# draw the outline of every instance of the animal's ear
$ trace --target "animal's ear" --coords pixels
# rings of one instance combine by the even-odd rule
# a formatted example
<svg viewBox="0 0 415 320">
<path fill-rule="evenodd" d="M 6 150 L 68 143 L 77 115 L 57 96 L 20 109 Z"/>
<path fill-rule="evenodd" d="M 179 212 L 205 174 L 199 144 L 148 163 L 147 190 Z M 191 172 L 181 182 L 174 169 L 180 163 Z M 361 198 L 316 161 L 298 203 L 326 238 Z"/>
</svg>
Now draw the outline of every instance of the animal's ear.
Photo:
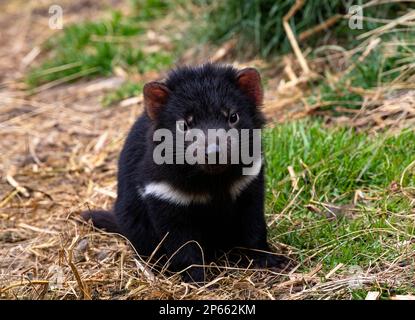
<svg viewBox="0 0 415 320">
<path fill-rule="evenodd" d="M 249 96 L 256 106 L 262 105 L 263 101 L 263 91 L 261 82 L 261 78 L 259 73 L 256 69 L 252 68 L 246 68 L 241 70 L 237 74 L 237 82 L 239 87 L 245 94 Z"/>
<path fill-rule="evenodd" d="M 157 82 L 150 82 L 145 85 L 143 89 L 144 103 L 145 109 L 148 115 L 153 121 L 157 119 L 168 98 L 170 94 L 170 90 L 163 83 Z"/>
</svg>

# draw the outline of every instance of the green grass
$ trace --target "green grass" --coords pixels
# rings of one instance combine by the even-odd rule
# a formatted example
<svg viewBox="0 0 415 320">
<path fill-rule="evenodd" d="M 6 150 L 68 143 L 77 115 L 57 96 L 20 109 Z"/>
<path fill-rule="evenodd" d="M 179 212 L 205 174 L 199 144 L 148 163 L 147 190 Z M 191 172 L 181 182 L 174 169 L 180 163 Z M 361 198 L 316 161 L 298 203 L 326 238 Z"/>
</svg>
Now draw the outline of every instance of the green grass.
<svg viewBox="0 0 415 320">
<path fill-rule="evenodd" d="M 356 54 L 352 57 L 351 62 L 354 66 L 350 72 L 342 74 L 339 80 L 333 83 L 328 83 L 327 78 L 323 78 L 319 85 L 312 88 L 313 93 L 309 100 L 311 104 L 316 103 L 316 96 L 320 101 L 327 102 L 333 102 L 333 105 L 328 104 L 326 109 L 332 109 L 332 107 L 338 105 L 338 101 L 353 102 L 357 104 L 344 104 L 344 107 L 353 108 L 359 108 L 364 99 L 363 95 L 350 90 L 351 87 L 362 89 L 374 89 L 378 87 L 387 86 L 399 77 L 401 82 L 408 81 L 410 77 L 415 74 L 415 69 L 412 62 L 415 61 L 415 47 L 413 44 L 415 40 L 415 32 L 408 32 L 406 33 L 392 33 L 385 36 L 380 44 L 365 58 L 363 62 L 358 61 L 362 53 L 360 52 Z"/>
<path fill-rule="evenodd" d="M 265 135 L 267 167 L 267 213 L 269 221 L 279 217 L 270 230 L 270 238 L 292 247 L 298 261 L 303 263 L 303 271 L 313 267 L 319 262 L 323 263 L 323 270 L 328 271 L 341 262 L 346 266 L 346 270 L 351 266 L 358 266 L 365 270 L 368 266 L 390 262 L 402 254 L 402 250 L 396 244 L 415 237 L 415 224 L 408 214 L 414 210 L 413 200 L 414 192 L 405 195 L 398 187 L 396 191 L 391 186 L 399 183 L 405 170 L 415 159 L 415 133 L 407 131 L 397 136 L 371 136 L 348 129 L 326 129 L 317 121 L 310 120 L 284 124 L 268 130 Z M 412 167 L 407 169 L 402 181 L 405 188 L 415 187 L 415 172 Z M 298 186 L 301 191 L 293 190 L 287 167 L 292 165 L 298 177 Z M 330 218 L 329 211 L 324 209 L 322 203 L 339 206 L 344 209 L 334 211 L 339 215 L 335 218 Z M 353 200 L 357 189 L 364 193 L 364 197 L 353 206 Z M 311 205 L 318 210 L 309 210 L 307 205 Z M 413 284 L 409 289 L 415 292 Z"/>
<path fill-rule="evenodd" d="M 27 82 L 32 88 L 52 81 L 70 81 L 82 78 L 111 75 L 117 66 L 130 73 L 144 73 L 150 70 L 158 70 L 172 64 L 173 58 L 171 53 L 165 52 L 146 53 L 142 50 L 146 45 L 139 36 L 145 31 L 143 20 L 138 16 L 127 17 L 118 12 L 114 12 L 110 20 L 89 22 L 67 26 L 63 31 L 46 42 L 43 47 L 48 52 L 48 56 L 39 67 L 32 69 L 27 76 Z"/>
<path fill-rule="evenodd" d="M 126 99 L 130 97 L 137 96 L 141 93 L 143 86 L 142 84 L 128 81 L 127 82 L 121 85 L 120 87 L 113 91 L 108 93 L 103 97 L 102 102 L 103 106 L 109 106 L 119 101 Z"/>
<path fill-rule="evenodd" d="M 147 20 L 145 21 L 156 19 L 162 17 L 166 12 L 170 8 L 171 8 L 174 1 L 162 0 L 130 0 L 132 9 L 134 13 L 135 18 L 141 20 Z"/>
<path fill-rule="evenodd" d="M 320 33 L 300 43 L 303 49 L 309 47 L 314 48 L 326 44 L 333 44 L 346 50 L 353 49 L 361 44 L 363 49 L 357 52 L 348 60 L 348 66 L 353 65 L 349 72 L 345 73 L 337 68 L 331 69 L 326 65 L 324 73 L 318 82 L 311 85 L 311 93 L 307 99 L 309 105 L 324 103 L 323 109 L 332 111 L 339 106 L 348 108 L 359 109 L 366 97 L 363 90 L 351 90 L 351 88 L 364 89 L 368 90 L 387 85 L 404 75 L 399 81 L 408 81 L 415 73 L 413 62 L 415 58 L 415 34 L 413 28 L 405 32 L 397 29 L 379 35 L 381 41 L 361 62 L 362 54 L 369 44 L 363 45 L 363 40 L 356 38 L 362 34 L 386 24 L 377 20 L 363 20 L 363 29 L 350 29 L 347 19 L 342 19 L 327 31 Z M 204 22 L 195 28 L 199 31 L 199 41 L 204 38 L 219 44 L 229 39 L 237 37 L 240 51 L 244 55 L 253 55 L 258 54 L 271 59 L 275 56 L 292 51 L 282 24 L 283 17 L 294 4 L 296 0 L 273 1 L 269 0 L 237 1 L 230 0 L 221 2 L 200 1 L 204 14 Z M 291 27 L 296 35 L 311 28 L 337 14 L 347 14 L 349 4 L 343 0 L 329 1 L 308 0 L 290 21 Z M 364 8 L 363 13 L 365 17 L 392 20 L 408 12 L 409 8 L 414 8 L 414 4 L 408 3 L 394 3 L 390 2 Z M 321 54 L 327 54 L 327 50 L 312 51 L 307 57 L 311 60 Z M 336 76 L 336 81 L 329 81 L 330 77 L 326 77 L 329 73 Z M 355 1 L 352 5 L 360 5 L 366 1 Z M 339 115 L 337 111 L 331 114 Z"/>
<path fill-rule="evenodd" d="M 258 53 L 266 57 L 275 53 L 290 52 L 291 48 L 282 25 L 282 20 L 284 16 L 294 4 L 296 0 L 284 0 L 280 1 L 266 0 L 240 1 L 236 0 L 222 1 L 203 1 L 198 1 L 204 8 L 203 23 L 199 36 L 205 36 L 208 40 L 220 43 L 234 37 L 239 39 L 239 48 L 243 52 L 248 51 L 253 54 Z M 290 22 L 294 32 L 298 35 L 337 14 L 347 14 L 349 7 L 345 1 L 339 0 L 328 1 L 308 0 Z M 335 38 L 339 41 L 353 45 L 353 39 L 363 30 L 351 30 L 348 26 L 348 20 L 342 20 L 328 31 L 311 38 L 301 45 L 312 45 L 326 42 L 331 38 Z M 393 19 L 405 8 L 412 4 L 404 4 L 388 3 L 364 9 L 364 16 Z M 376 22 L 365 22 L 365 32 L 382 24 Z M 353 5 L 360 5 L 367 2 L 361 0 L 352 2 Z"/>
</svg>

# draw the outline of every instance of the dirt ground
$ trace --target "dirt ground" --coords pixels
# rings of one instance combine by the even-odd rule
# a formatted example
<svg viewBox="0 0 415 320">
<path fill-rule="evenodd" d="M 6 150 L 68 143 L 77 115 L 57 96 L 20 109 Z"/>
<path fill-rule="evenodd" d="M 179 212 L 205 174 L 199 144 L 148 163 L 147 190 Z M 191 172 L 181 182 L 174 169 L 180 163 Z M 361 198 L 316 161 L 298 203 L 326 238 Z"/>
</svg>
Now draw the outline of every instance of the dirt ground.
<svg viewBox="0 0 415 320">
<path fill-rule="evenodd" d="M 78 298 L 82 296 L 99 297 L 112 297 L 115 293 L 105 292 L 95 295 L 93 290 L 84 294 L 73 281 L 77 276 L 66 277 L 67 268 L 71 269 L 67 251 L 72 241 L 76 239 L 74 261 L 81 260 L 88 264 L 94 261 L 86 270 L 92 277 L 88 280 L 81 275 L 85 287 L 91 279 L 99 284 L 107 283 L 102 271 L 108 272 L 113 280 L 115 273 L 123 272 L 123 265 L 114 264 L 114 268 L 101 269 L 102 263 L 132 255 L 128 244 L 118 237 L 101 235 L 97 238 L 91 230 L 76 223 L 80 210 L 93 206 L 109 207 L 113 199 L 114 181 L 116 159 L 125 133 L 142 107 L 138 104 L 116 110 L 101 108 L 100 97 L 105 89 L 105 83 L 100 80 L 45 90 L 29 97 L 21 89 L 20 77 L 27 67 L 23 62 L 39 44 L 55 31 L 47 28 L 49 1 L 44 1 L 29 9 L 22 3 L 13 2 L 4 8 L 8 14 L 3 13 L 0 54 L 2 88 L 0 92 L 1 109 L 0 118 L 1 181 L 0 186 L 1 201 L 0 208 L 0 283 L 2 298 L 39 298 L 43 296 L 44 280 L 59 277 L 57 291 L 47 293 L 47 298 Z M 98 10 L 93 1 L 73 1 L 69 7 L 76 12 L 81 5 L 81 15 L 65 12 L 65 20 L 85 20 Z M 120 278 L 111 287 L 125 286 L 123 273 Z M 76 253 L 79 245 L 83 246 L 81 252 Z M 65 282 L 65 287 L 60 286 L 60 282 Z M 66 279 L 59 278 L 62 273 Z"/>
<path fill-rule="evenodd" d="M 133 298 L 137 299 L 166 298 L 206 299 L 213 298 L 271 298 L 276 295 L 268 290 L 269 285 L 282 277 L 278 274 L 239 270 L 225 276 L 218 266 L 219 277 L 203 288 L 194 288 L 190 285 L 180 283 L 177 276 L 159 275 L 156 280 L 144 263 L 137 260 L 128 242 L 119 235 L 105 234 L 79 222 L 79 213 L 88 208 L 110 208 L 115 198 L 116 176 L 116 161 L 126 133 L 143 108 L 139 98 L 117 108 L 102 108 L 101 96 L 120 79 L 115 78 L 84 81 L 51 88 L 42 88 L 34 94 L 28 95 L 21 80 L 24 73 L 43 54 L 38 46 L 56 31 L 49 29 L 47 10 L 52 1 L 40 1 L 27 3 L 23 1 L 10 1 L 1 4 L 0 67 L 2 71 L 0 75 L 0 173 L 0 298 L 23 299 L 80 299 Z M 117 1 L 96 2 L 79 0 L 69 2 L 69 10 L 65 11 L 65 23 L 79 21 L 98 15 L 106 5 L 117 6 Z M 222 289 L 205 290 L 216 284 L 223 283 Z"/>
</svg>

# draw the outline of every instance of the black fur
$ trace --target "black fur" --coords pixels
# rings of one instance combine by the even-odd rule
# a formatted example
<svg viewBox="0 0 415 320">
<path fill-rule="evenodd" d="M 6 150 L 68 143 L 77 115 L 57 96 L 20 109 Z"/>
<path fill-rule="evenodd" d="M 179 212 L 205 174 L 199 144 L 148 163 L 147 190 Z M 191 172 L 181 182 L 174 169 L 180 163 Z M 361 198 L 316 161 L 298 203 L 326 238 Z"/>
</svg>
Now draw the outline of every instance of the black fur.
<svg viewBox="0 0 415 320">
<path fill-rule="evenodd" d="M 234 67 L 208 64 L 198 67 L 186 67 L 177 69 L 169 74 L 165 83 L 170 92 L 166 103 L 159 115 L 157 121 L 151 120 L 145 112 L 140 116 L 129 133 L 119 160 L 118 185 L 118 197 L 114 207 L 115 229 L 127 237 L 140 255 L 150 256 L 162 239 L 166 236 L 158 252 L 170 258 L 170 270 L 177 271 L 182 270 L 192 265 L 201 265 L 213 259 L 219 254 L 236 247 L 241 247 L 266 251 L 270 250 L 266 240 L 267 234 L 264 216 L 264 181 L 263 170 L 242 192 L 236 200 L 232 200 L 229 191 L 230 185 L 241 177 L 241 165 L 229 166 L 218 174 L 211 174 L 197 165 L 158 165 L 154 163 L 152 153 L 156 144 L 152 139 L 153 131 L 158 128 L 169 128 L 175 132 L 176 121 L 193 115 L 192 126 L 202 128 L 211 127 L 229 129 L 228 119 L 223 115 L 223 111 L 231 108 L 239 113 L 240 120 L 236 128 L 262 128 L 264 121 L 260 111 L 247 94 L 239 88 L 236 80 L 238 71 Z M 138 190 L 148 182 L 167 181 L 180 191 L 192 193 L 208 193 L 213 198 L 209 204 L 191 204 L 187 206 L 177 205 L 152 197 L 142 197 Z M 274 255 L 248 250 L 257 267 L 276 267 L 281 261 Z M 109 228 L 109 215 L 100 213 L 92 214 L 85 213 L 85 218 L 91 218 L 98 227 Z M 199 282 L 204 281 L 204 273 L 202 267 L 191 267 L 185 275 L 185 280 Z M 203 255 L 198 245 L 191 241 L 196 241 L 203 249 Z"/>
<path fill-rule="evenodd" d="M 120 231 L 118 227 L 117 222 L 115 216 L 112 212 L 101 210 L 89 210 L 91 211 L 86 211 L 82 213 L 82 218 L 85 220 L 92 220 L 95 227 L 109 232 L 119 233 Z"/>
</svg>

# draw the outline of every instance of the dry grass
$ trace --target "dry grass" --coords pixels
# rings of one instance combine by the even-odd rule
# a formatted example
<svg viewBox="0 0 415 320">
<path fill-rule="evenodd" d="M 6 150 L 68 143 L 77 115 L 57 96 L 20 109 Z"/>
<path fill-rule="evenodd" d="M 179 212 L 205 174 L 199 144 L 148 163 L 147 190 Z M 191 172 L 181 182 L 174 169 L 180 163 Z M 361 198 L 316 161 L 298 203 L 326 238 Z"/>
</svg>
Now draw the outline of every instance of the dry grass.
<svg viewBox="0 0 415 320">
<path fill-rule="evenodd" d="M 357 280 L 339 265 L 333 272 L 321 272 L 320 266 L 306 274 L 297 271 L 302 265 L 296 265 L 294 269 L 281 272 L 243 270 L 214 266 L 210 269 L 212 281 L 201 288 L 181 283 L 179 277 L 166 274 L 153 277 L 137 260 L 127 241 L 118 235 L 104 234 L 78 222 L 79 212 L 88 208 L 102 207 L 109 208 L 114 200 L 116 161 L 125 134 L 143 107 L 138 105 L 109 109 L 101 109 L 97 92 L 87 92 L 91 85 L 78 84 L 67 86 L 29 98 L 8 98 L 7 103 L 0 129 L 2 174 L 0 212 L 1 298 L 87 299 L 91 298 L 110 299 L 270 299 L 347 298 L 350 294 L 350 283 Z M 362 284 L 381 284 L 391 286 L 397 281 L 411 281 L 411 266 L 402 264 L 401 260 L 410 259 L 403 243 L 402 257 L 384 268 L 369 268 L 360 280 Z M 296 260 L 291 248 L 277 245 L 278 249 L 288 253 Z"/>
<path fill-rule="evenodd" d="M 158 299 L 162 298 L 189 299 L 271 298 L 284 294 L 287 288 L 311 280 L 312 276 L 303 278 L 301 274 L 282 274 L 267 272 L 241 270 L 217 266 L 213 267 L 215 279 L 202 288 L 197 288 L 180 282 L 177 275 L 158 275 L 156 279 L 143 270 L 127 241 L 120 236 L 98 232 L 90 227 L 79 223 L 79 212 L 88 208 L 100 207 L 109 208 L 114 199 L 116 164 L 116 159 L 126 133 L 142 108 L 138 105 L 114 109 L 102 109 L 95 91 L 89 92 L 91 85 L 78 84 L 66 86 L 28 98 L 2 97 L 7 103 L 0 128 L 1 142 L 2 176 L 0 210 L 1 298 L 62 299 L 119 298 Z"/>
<path fill-rule="evenodd" d="M 0 173 L 0 299 L 264 299 L 351 298 L 350 285 L 393 286 L 398 283 L 413 282 L 412 265 L 401 262 L 414 260 L 414 254 L 405 250 L 407 244 L 402 243 L 402 255 L 393 262 L 367 269 L 358 278 L 340 264 L 325 273 L 319 263 L 306 274 L 300 272 L 303 262 L 296 261 L 295 249 L 275 243 L 274 247 L 293 258 L 292 269 L 279 272 L 239 269 L 226 265 L 213 265 L 208 268 L 211 281 L 201 288 L 180 282 L 179 276 L 166 273 L 153 274 L 150 266 L 136 256 L 128 242 L 119 235 L 103 233 L 79 222 L 79 213 L 88 208 L 111 208 L 115 195 L 116 160 L 126 134 L 143 107 L 138 98 L 117 108 L 105 109 L 101 107 L 101 97 L 115 81 L 101 79 L 47 89 L 31 96 L 25 95 L 18 80 L 30 62 L 27 58 L 37 45 L 49 35 L 44 33 L 47 17 L 32 19 L 34 8 L 22 13 L 8 6 L 9 12 L 1 22 L 0 26 L 10 26 L 12 20 L 25 22 L 24 32 L 17 31 L 17 23 L 1 36 L 0 66 L 4 71 L 0 93 Z M 286 60 L 284 64 L 284 81 L 271 79 L 270 87 L 275 89 L 266 104 L 266 113 L 280 119 L 306 116 L 310 111 L 304 99 L 304 86 L 310 79 L 310 75 L 296 75 L 292 61 Z M 407 93 L 400 97 L 391 97 L 376 105 L 376 110 L 398 118 L 404 113 L 414 119 L 413 93 Z M 366 119 L 362 126 L 379 125 L 373 107 L 364 110 L 357 116 Z M 403 100 L 408 102 L 408 107 L 403 110 L 396 110 L 395 106 L 401 106 Z M 284 108 L 295 105 L 289 117 Z M 47 0 L 39 6 L 46 6 Z M 10 49 L 11 42 L 16 44 Z M 16 34 L 20 35 L 16 42 Z"/>
</svg>

